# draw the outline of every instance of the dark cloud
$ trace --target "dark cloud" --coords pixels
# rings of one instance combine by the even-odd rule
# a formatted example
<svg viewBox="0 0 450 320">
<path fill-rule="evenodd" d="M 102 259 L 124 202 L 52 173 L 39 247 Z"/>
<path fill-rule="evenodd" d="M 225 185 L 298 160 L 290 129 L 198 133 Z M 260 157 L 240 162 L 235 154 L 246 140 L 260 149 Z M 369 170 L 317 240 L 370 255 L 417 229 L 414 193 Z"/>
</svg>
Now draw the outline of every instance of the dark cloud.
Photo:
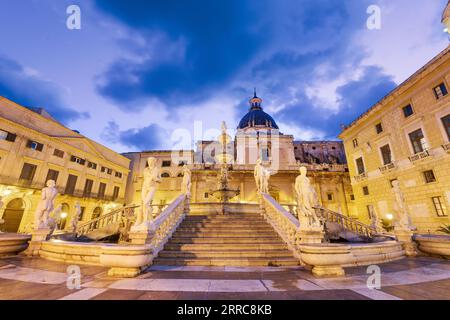
<svg viewBox="0 0 450 320">
<path fill-rule="evenodd" d="M 140 1 L 138 5 L 131 6 L 120 0 L 95 0 L 98 7 L 136 32 L 148 41 L 124 45 L 131 40 L 120 42 L 127 50 L 142 57 L 142 59 L 121 59 L 112 64 L 99 79 L 98 91 L 123 109 L 129 111 L 138 111 L 148 105 L 148 99 L 157 98 L 171 108 L 201 102 L 212 97 L 218 89 L 225 92 L 241 101 L 235 107 L 245 113 L 248 107 L 246 103 L 253 87 L 257 86 L 259 95 L 264 98 L 266 106 L 275 103 L 282 107 L 272 114 L 275 119 L 296 126 L 323 131 L 328 138 L 335 138 L 340 131 L 340 123 L 347 123 L 355 118 L 392 89 L 396 84 L 376 66 L 363 67 L 362 62 L 367 55 L 362 47 L 355 47 L 354 40 L 356 34 L 364 30 L 367 17 L 366 9 L 372 2 L 368 0 L 348 1 L 323 0 L 241 1 L 237 0 L 223 1 Z M 364 74 L 359 80 L 348 83 L 337 89 L 339 110 L 331 113 L 329 106 L 318 105 L 318 101 L 310 98 L 306 91 L 308 86 L 317 83 L 333 82 L 344 74 L 361 70 Z M 323 67 L 321 73 L 316 72 L 319 67 Z"/>
<path fill-rule="evenodd" d="M 71 121 L 88 118 L 90 116 L 86 113 L 81 113 L 71 109 L 65 104 L 61 93 L 63 89 L 50 81 L 44 80 L 28 71 L 20 64 L 8 58 L 0 56 L 0 95 L 5 97 L 19 104 L 29 107 L 41 107 L 48 111 L 54 118 L 61 122 L 66 124 Z"/>
<path fill-rule="evenodd" d="M 156 124 L 152 124 L 142 128 L 137 129 L 120 130 L 118 124 L 113 121 L 110 121 L 102 134 L 102 138 L 113 143 L 119 143 L 131 147 L 137 151 L 158 149 L 162 146 L 162 142 L 170 138 L 163 128 Z"/>
</svg>

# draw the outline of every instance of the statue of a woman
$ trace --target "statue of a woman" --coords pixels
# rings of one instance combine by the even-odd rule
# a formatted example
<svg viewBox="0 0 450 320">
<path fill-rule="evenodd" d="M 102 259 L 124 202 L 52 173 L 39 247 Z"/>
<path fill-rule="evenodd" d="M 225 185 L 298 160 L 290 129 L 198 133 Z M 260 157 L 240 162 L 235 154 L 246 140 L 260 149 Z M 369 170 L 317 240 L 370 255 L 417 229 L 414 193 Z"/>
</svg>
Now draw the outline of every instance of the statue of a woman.
<svg viewBox="0 0 450 320">
<path fill-rule="evenodd" d="M 35 217 L 34 228 L 39 229 L 48 228 L 48 225 L 47 225 L 50 213 L 54 210 L 54 201 L 58 193 L 58 192 L 55 186 L 56 185 L 54 180 L 48 180 L 45 188 L 42 189 L 42 193 L 40 202 L 39 202 L 35 213 Z"/>
<path fill-rule="evenodd" d="M 295 185 L 295 189 L 297 201 L 297 210 L 298 218 L 300 222 L 300 227 L 303 228 L 320 227 L 320 222 L 316 214 L 314 207 L 318 207 L 318 201 L 316 193 L 310 182 L 309 178 L 306 176 L 307 168 L 302 166 L 299 171 L 300 171 L 300 175 L 296 178 Z"/>
<path fill-rule="evenodd" d="M 269 169 L 263 166 L 262 169 L 262 181 L 261 192 L 264 193 L 268 194 L 269 192 L 269 184 L 270 176 L 272 175 L 272 171 Z"/>
<path fill-rule="evenodd" d="M 184 164 L 182 172 L 183 172 L 182 187 L 182 194 L 184 194 L 188 197 L 190 197 L 191 183 L 191 175 L 192 175 L 191 171 L 186 164 Z"/>
<path fill-rule="evenodd" d="M 256 186 L 257 192 L 263 192 L 264 176 L 264 167 L 263 167 L 261 159 L 257 159 L 254 170 L 254 175 Z"/>
<path fill-rule="evenodd" d="M 403 230 L 411 230 L 411 225 L 409 215 L 406 206 L 406 204 L 404 196 L 400 188 L 400 183 L 397 179 L 392 182 L 392 191 L 394 195 L 396 207 L 396 222 L 399 228 Z"/>
<path fill-rule="evenodd" d="M 151 157 L 147 159 L 148 167 L 145 168 L 143 174 L 143 183 L 141 195 L 141 199 L 142 201 L 141 206 L 141 210 L 138 210 L 137 220 L 136 218 L 135 226 L 142 225 L 147 225 L 149 218 L 153 219 L 152 212 L 153 214 L 151 205 L 156 191 L 157 185 L 161 180 L 159 170 L 157 166 L 157 159 Z"/>
</svg>

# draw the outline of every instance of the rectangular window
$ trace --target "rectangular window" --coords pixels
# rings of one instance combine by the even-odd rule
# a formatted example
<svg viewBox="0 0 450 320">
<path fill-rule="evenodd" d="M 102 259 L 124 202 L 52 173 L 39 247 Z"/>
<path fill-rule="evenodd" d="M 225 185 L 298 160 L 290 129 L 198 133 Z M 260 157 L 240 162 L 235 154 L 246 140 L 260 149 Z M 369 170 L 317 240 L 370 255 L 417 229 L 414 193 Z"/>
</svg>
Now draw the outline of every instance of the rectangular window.
<svg viewBox="0 0 450 320">
<path fill-rule="evenodd" d="M 113 200 L 117 200 L 119 196 L 120 188 L 121 187 L 115 186 L 114 185 L 113 196 Z"/>
<path fill-rule="evenodd" d="M 66 186 L 65 191 L 64 193 L 69 195 L 73 195 L 74 194 L 77 180 L 77 176 L 69 174 Z"/>
<path fill-rule="evenodd" d="M 436 180 L 433 170 L 426 170 L 428 171 L 424 171 L 423 173 L 425 180 L 426 183 L 429 183 L 436 182 Z"/>
<path fill-rule="evenodd" d="M 73 162 L 77 163 L 81 165 L 85 165 L 86 160 L 72 155 L 70 161 Z"/>
<path fill-rule="evenodd" d="M 363 194 L 365 195 L 369 195 L 369 191 L 368 186 L 365 186 L 361 189 L 363 190 Z"/>
<path fill-rule="evenodd" d="M 328 201 L 333 201 L 333 194 L 332 193 L 328 193 L 327 196 Z"/>
<path fill-rule="evenodd" d="M 171 161 L 169 160 L 164 160 L 162 163 L 162 167 L 170 167 L 171 165 Z"/>
<path fill-rule="evenodd" d="M 204 193 L 204 198 L 209 198 L 209 193 L 204 192 L 206 193 Z"/>
<path fill-rule="evenodd" d="M 83 221 L 86 208 L 87 207 L 80 207 L 81 211 L 79 219 L 79 221 Z"/>
<path fill-rule="evenodd" d="M 447 134 L 447 138 L 450 142 L 450 114 L 449 114 L 442 118 L 441 118 L 444 128 Z"/>
<path fill-rule="evenodd" d="M 411 104 L 408 104 L 408 105 L 402 108 L 405 119 L 406 118 L 412 115 L 413 115 L 414 112 L 412 107 Z"/>
<path fill-rule="evenodd" d="M 383 161 L 383 164 L 386 165 L 392 163 L 392 157 L 390 148 L 389 144 L 382 146 L 380 149 Z"/>
<path fill-rule="evenodd" d="M 122 173 L 120 172 L 115 172 L 115 177 L 122 178 Z"/>
<path fill-rule="evenodd" d="M 432 199 L 437 216 L 443 217 L 448 215 L 447 214 L 446 207 L 443 201 L 442 202 L 442 197 L 438 196 L 436 197 L 432 197 Z"/>
<path fill-rule="evenodd" d="M 99 188 L 98 194 L 98 198 L 103 199 L 105 197 L 106 185 L 105 183 L 100 183 Z"/>
<path fill-rule="evenodd" d="M 83 193 L 83 197 L 91 197 L 92 190 L 93 184 L 93 180 L 89 179 L 86 179 L 84 188 Z"/>
<path fill-rule="evenodd" d="M 351 194 L 350 196 L 350 200 L 353 200 L 351 201 L 355 200 L 355 198 L 354 194 Z"/>
<path fill-rule="evenodd" d="M 421 129 L 418 129 L 408 134 L 415 154 L 424 151 L 426 148 L 426 144 L 425 139 L 423 133 Z"/>
<path fill-rule="evenodd" d="M 112 169 L 108 168 L 107 169 L 107 174 L 111 175 L 112 173 Z"/>
<path fill-rule="evenodd" d="M 34 150 L 39 151 L 41 152 L 43 149 L 43 144 L 40 143 L 32 140 L 28 140 L 27 145 L 27 147 Z"/>
<path fill-rule="evenodd" d="M 58 149 L 54 149 L 53 155 L 57 157 L 62 158 L 64 157 L 64 151 Z"/>
<path fill-rule="evenodd" d="M 447 95 L 448 93 L 447 89 L 444 83 L 442 83 L 433 88 L 435 95 L 436 99 L 439 99 Z"/>
<path fill-rule="evenodd" d="M 89 168 L 95 170 L 97 169 L 97 164 L 92 162 L 88 161 L 87 166 Z"/>
<path fill-rule="evenodd" d="M 355 139 L 353 139 L 352 144 L 353 142 L 353 146 L 354 148 L 358 147 L 358 141 L 355 137 Z"/>
<path fill-rule="evenodd" d="M 49 169 L 47 175 L 45 182 L 49 181 L 50 180 L 56 181 L 55 182 L 56 184 L 59 174 L 59 172 L 57 170 Z"/>
<path fill-rule="evenodd" d="M 11 142 L 15 142 L 16 136 L 16 135 L 6 131 L 2 130 L 0 130 L 0 140 L 5 140 Z"/>
<path fill-rule="evenodd" d="M 32 164 L 26 163 L 24 163 L 21 173 L 20 178 L 21 181 L 27 183 L 31 183 L 34 177 L 37 167 L 37 166 Z"/>
<path fill-rule="evenodd" d="M 383 132 L 383 128 L 381 123 L 377 123 L 379 124 L 375 124 L 377 125 L 375 126 L 377 134 L 379 134 Z"/>
<path fill-rule="evenodd" d="M 357 169 L 358 174 L 361 174 L 365 172 L 365 170 L 363 161 L 362 157 L 355 159 L 356 163 Z"/>
<path fill-rule="evenodd" d="M 103 166 L 101 167 L 101 171 L 102 173 L 106 172 L 107 168 Z"/>
</svg>

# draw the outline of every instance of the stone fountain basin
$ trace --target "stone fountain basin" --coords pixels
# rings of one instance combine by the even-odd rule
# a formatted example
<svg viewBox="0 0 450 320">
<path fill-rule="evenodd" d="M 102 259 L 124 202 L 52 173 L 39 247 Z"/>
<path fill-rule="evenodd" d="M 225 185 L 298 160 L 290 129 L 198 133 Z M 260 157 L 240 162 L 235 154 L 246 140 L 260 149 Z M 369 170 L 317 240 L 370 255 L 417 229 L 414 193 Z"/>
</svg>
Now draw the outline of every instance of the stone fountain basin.
<svg viewBox="0 0 450 320">
<path fill-rule="evenodd" d="M 450 236 L 446 235 L 422 235 L 418 234 L 414 236 L 414 240 L 419 243 L 419 250 L 423 252 L 428 254 L 435 255 L 448 259 L 450 259 Z"/>
<path fill-rule="evenodd" d="M 0 256 L 5 256 L 17 254 L 23 251 L 28 248 L 28 243 L 31 239 L 31 235 L 20 234 L 12 233 L 0 233 Z"/>
<path fill-rule="evenodd" d="M 405 254 L 402 244 L 396 241 L 387 241 L 379 243 L 365 243 L 343 244 L 331 244 L 327 243 L 317 244 L 305 244 L 299 246 L 301 259 L 304 264 L 312 267 L 312 273 L 317 276 L 341 276 L 345 275 L 344 267 L 353 267 L 385 263 L 403 258 Z"/>
</svg>

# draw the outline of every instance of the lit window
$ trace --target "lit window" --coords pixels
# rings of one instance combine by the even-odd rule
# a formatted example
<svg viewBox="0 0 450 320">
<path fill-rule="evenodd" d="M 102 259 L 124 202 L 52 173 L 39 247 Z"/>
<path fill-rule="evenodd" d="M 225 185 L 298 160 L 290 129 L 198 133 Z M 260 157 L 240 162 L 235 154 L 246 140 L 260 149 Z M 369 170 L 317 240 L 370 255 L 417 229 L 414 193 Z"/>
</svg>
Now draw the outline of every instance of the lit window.
<svg viewBox="0 0 450 320">
<path fill-rule="evenodd" d="M 437 216 L 442 216 L 440 217 L 447 216 L 446 208 L 442 200 L 442 197 L 438 196 L 436 197 L 432 197 L 432 201 L 434 205 L 434 206 Z"/>
</svg>

